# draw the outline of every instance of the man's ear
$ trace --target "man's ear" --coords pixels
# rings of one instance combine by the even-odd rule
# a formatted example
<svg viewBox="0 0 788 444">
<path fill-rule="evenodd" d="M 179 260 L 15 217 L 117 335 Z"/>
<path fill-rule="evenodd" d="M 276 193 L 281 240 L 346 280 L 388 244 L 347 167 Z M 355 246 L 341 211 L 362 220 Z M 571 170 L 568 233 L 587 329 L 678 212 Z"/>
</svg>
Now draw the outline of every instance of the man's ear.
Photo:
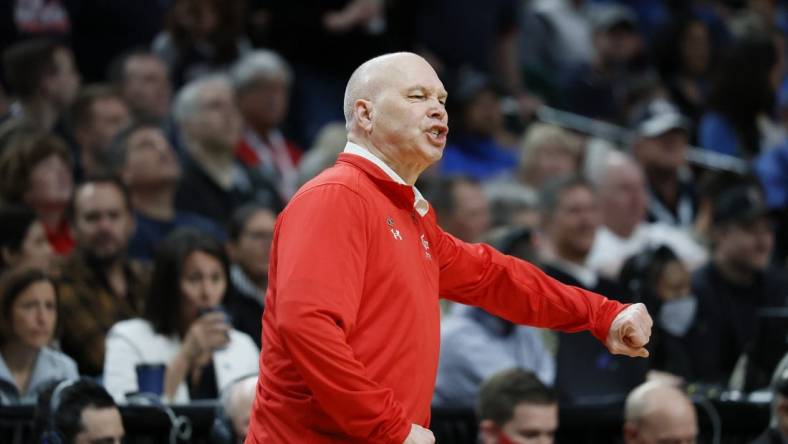
<svg viewBox="0 0 788 444">
<path fill-rule="evenodd" d="M 365 130 L 370 131 L 372 127 L 373 112 L 372 108 L 372 104 L 370 101 L 363 99 L 358 99 L 354 104 L 354 108 L 355 118 L 359 126 Z"/>
<path fill-rule="evenodd" d="M 479 425 L 479 432 L 481 444 L 498 444 L 497 434 L 498 436 L 498 427 L 492 420 L 486 419 L 488 420 L 482 420 Z"/>
</svg>

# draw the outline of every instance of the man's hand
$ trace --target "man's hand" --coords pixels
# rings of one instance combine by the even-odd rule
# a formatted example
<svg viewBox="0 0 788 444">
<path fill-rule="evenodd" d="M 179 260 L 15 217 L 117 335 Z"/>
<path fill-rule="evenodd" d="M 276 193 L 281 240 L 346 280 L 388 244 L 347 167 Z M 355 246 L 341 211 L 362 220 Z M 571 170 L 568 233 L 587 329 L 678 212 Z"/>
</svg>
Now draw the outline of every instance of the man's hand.
<svg viewBox="0 0 788 444">
<path fill-rule="evenodd" d="M 433 434 L 430 430 L 415 424 L 413 424 L 410 432 L 403 444 L 435 444 L 435 438 Z"/>
<path fill-rule="evenodd" d="M 649 352 L 644 348 L 650 338 L 653 322 L 645 307 L 641 302 L 628 307 L 617 315 L 611 325 L 606 343 L 607 347 L 611 353 L 625 355 L 633 357 L 649 357 Z"/>
</svg>

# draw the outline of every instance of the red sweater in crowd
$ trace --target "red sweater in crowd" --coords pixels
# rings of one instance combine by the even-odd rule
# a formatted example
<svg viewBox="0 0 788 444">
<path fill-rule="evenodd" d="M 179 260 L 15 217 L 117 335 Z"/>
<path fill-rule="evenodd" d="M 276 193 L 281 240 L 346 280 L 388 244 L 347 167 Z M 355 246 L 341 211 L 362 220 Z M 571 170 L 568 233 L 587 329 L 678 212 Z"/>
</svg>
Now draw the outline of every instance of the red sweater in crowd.
<svg viewBox="0 0 788 444">
<path fill-rule="evenodd" d="M 271 256 L 268 291 L 263 319 L 263 347 L 260 364 L 261 372 L 246 443 L 403 443 L 414 423 L 428 428 L 439 354 L 440 334 L 439 297 L 479 307 L 513 322 L 570 331 L 588 330 L 604 342 L 613 319 L 625 306 L 602 296 L 558 283 L 527 262 L 500 253 L 485 244 L 466 244 L 439 229 L 433 209 L 414 209 L 414 188 L 397 182 L 378 159 L 343 153 L 332 167 L 300 189 L 277 221 Z"/>
</svg>

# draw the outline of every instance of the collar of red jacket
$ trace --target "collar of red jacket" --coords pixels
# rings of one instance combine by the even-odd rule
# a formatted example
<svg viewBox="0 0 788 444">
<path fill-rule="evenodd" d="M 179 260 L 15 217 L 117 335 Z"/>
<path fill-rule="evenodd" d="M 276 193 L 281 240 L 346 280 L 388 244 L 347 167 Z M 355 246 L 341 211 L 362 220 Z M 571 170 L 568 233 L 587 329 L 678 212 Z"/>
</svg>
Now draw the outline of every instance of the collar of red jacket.
<svg viewBox="0 0 788 444">
<path fill-rule="evenodd" d="M 399 207 L 414 210 L 415 193 L 412 186 L 395 182 L 389 175 L 376 165 L 370 161 L 357 155 L 348 153 L 340 153 L 338 157 L 337 163 L 343 163 L 348 164 L 361 170 L 370 177 L 385 194 Z"/>
</svg>

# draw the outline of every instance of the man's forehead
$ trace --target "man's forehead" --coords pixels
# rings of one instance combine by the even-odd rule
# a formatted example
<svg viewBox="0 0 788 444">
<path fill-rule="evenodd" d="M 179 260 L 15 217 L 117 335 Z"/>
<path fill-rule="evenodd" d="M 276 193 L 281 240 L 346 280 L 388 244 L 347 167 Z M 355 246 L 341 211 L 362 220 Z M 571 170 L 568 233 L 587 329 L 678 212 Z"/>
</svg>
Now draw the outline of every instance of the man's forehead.
<svg viewBox="0 0 788 444">
<path fill-rule="evenodd" d="M 393 87 L 399 89 L 415 89 L 419 88 L 424 89 L 434 90 L 442 94 L 446 93 L 444 86 L 434 70 L 425 60 L 418 57 L 415 56 L 411 57 L 401 57 L 385 61 L 374 67 L 370 73 L 370 81 L 377 82 L 383 87 Z"/>
</svg>

